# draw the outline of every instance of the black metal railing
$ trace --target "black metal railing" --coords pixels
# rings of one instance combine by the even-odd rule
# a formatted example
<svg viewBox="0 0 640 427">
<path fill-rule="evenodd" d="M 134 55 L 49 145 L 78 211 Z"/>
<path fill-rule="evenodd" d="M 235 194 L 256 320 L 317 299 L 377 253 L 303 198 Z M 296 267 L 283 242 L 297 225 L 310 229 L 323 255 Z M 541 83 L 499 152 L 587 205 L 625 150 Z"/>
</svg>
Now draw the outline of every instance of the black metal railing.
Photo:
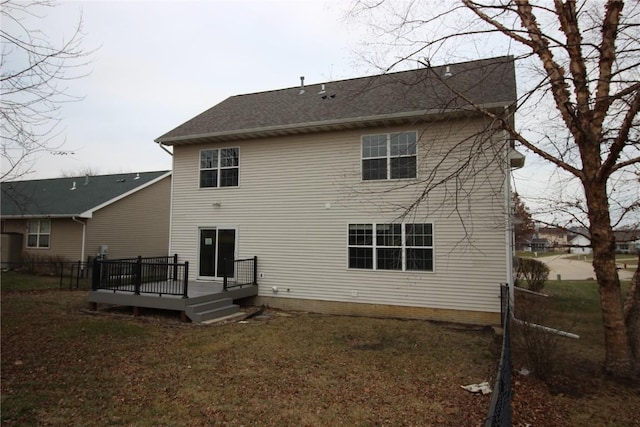
<svg viewBox="0 0 640 427">
<path fill-rule="evenodd" d="M 255 256 L 252 258 L 233 260 L 225 259 L 222 264 L 223 266 L 223 289 L 226 291 L 231 288 L 241 287 L 248 285 L 257 285 L 257 257 Z"/>
<path fill-rule="evenodd" d="M 494 387 L 492 399 L 488 414 L 484 426 L 487 427 L 504 427 L 512 425 L 512 418 L 511 401 L 513 392 L 511 384 L 511 349 L 510 328 L 511 308 L 509 290 L 508 285 L 501 285 L 501 313 L 503 329 L 503 338 L 501 356 L 496 381 Z"/>
<path fill-rule="evenodd" d="M 136 295 L 144 294 L 173 295 L 188 297 L 188 278 L 189 262 L 178 263 L 177 255 L 164 257 L 135 258 L 108 260 L 95 259 L 93 264 L 92 285 L 92 290 L 106 289 L 116 291 L 132 292 Z"/>
</svg>

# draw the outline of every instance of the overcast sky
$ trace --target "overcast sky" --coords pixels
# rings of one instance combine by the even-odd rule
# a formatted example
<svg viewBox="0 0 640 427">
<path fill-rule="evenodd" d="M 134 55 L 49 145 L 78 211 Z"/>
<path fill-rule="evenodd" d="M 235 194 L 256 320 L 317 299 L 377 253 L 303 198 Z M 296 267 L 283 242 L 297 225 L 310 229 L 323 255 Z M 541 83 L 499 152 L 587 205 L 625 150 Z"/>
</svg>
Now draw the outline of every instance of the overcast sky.
<svg viewBox="0 0 640 427">
<path fill-rule="evenodd" d="M 89 168 L 102 174 L 109 173 L 171 169 L 170 157 L 152 141 L 159 136 L 232 95 L 296 86 L 304 75 L 309 83 L 360 76 L 365 70 L 354 61 L 356 38 L 343 18 L 346 2 L 307 0 L 303 1 L 206 1 L 202 2 L 94 1 L 66 2 L 48 11 L 43 30 L 54 40 L 69 35 L 81 16 L 85 35 L 83 45 L 86 50 L 97 48 L 89 67 L 91 75 L 68 83 L 70 93 L 85 97 L 82 101 L 64 105 L 62 112 L 62 125 L 66 141 L 63 148 L 74 153 L 67 156 L 40 154 L 30 174 L 22 179 L 50 178 Z"/>
<path fill-rule="evenodd" d="M 158 137 L 232 95 L 297 86 L 303 75 L 307 84 L 374 74 L 376 70 L 359 59 L 358 51 L 367 38 L 363 28 L 345 17 L 350 0 L 302 0 L 176 1 L 66 1 L 46 12 L 46 18 L 38 23 L 54 43 L 70 35 L 81 18 L 85 35 L 82 43 L 86 50 L 96 49 L 88 69 L 91 73 L 87 77 L 67 82 L 69 94 L 85 97 L 82 101 L 64 105 L 61 116 L 65 150 L 74 153 L 64 156 L 40 153 L 29 174 L 20 179 L 53 178 L 88 170 L 100 174 L 171 169 L 171 157 L 152 141 Z M 523 195 L 545 192 L 546 180 L 536 159 L 528 158 L 526 168 L 517 173 L 516 188 Z M 510 53 L 505 45 L 487 43 L 463 58 L 453 58 L 452 62 Z"/>
</svg>

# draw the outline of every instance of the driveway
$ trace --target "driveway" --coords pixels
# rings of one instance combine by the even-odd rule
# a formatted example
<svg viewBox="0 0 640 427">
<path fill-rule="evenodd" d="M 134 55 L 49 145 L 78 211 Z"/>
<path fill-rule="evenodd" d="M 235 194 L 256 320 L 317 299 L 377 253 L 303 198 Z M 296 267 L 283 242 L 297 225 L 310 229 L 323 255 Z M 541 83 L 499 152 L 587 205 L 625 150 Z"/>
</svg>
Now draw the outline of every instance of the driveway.
<svg viewBox="0 0 640 427">
<path fill-rule="evenodd" d="M 549 280 L 557 280 L 559 274 L 562 280 L 584 280 L 591 279 L 595 280 L 595 274 L 592 266 L 590 262 L 586 262 L 581 260 L 569 259 L 574 254 L 560 254 L 556 256 L 541 257 L 537 259 L 548 265 L 550 269 Z M 618 271 L 620 280 L 630 280 L 633 274 L 631 271 L 620 269 Z"/>
</svg>

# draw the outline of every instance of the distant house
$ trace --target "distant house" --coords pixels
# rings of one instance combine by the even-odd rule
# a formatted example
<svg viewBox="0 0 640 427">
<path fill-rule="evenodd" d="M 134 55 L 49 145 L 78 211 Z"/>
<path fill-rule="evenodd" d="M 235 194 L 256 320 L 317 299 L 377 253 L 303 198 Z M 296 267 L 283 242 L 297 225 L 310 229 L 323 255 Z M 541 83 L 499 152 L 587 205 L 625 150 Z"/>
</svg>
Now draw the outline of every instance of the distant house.
<svg viewBox="0 0 640 427">
<path fill-rule="evenodd" d="M 616 242 L 616 253 L 625 254 L 635 254 L 640 253 L 640 230 L 634 229 L 622 229 L 614 231 L 614 234 Z"/>
<path fill-rule="evenodd" d="M 44 260 L 52 259 L 72 261 L 86 261 L 90 256 L 127 257 L 139 255 L 166 255 L 168 247 L 171 171 L 159 171 L 95 176 L 2 182 L 1 187 L 1 220 L 3 244 L 3 264 L 19 262 L 23 255 Z M 10 247 L 6 252 L 4 242 Z"/>
<path fill-rule="evenodd" d="M 591 243 L 589 239 L 583 235 L 577 233 L 569 242 L 570 249 L 570 253 L 575 254 L 584 254 L 584 255 L 592 253 L 592 248 L 590 247 Z"/>
<path fill-rule="evenodd" d="M 546 249 L 548 251 L 562 250 L 566 250 L 568 243 L 568 233 L 566 229 L 557 227 L 541 227 L 536 230 L 535 237 L 537 239 L 540 241 L 545 241 L 548 243 Z"/>
<path fill-rule="evenodd" d="M 256 303 L 282 308 L 336 313 L 436 319 L 472 323 L 497 323 L 500 311 L 499 284 L 511 281 L 512 246 L 507 215 L 510 203 L 509 168 L 522 164 L 523 158 L 514 149 L 505 132 L 496 130 L 495 123 L 470 108 L 469 100 L 510 121 L 517 100 L 513 57 L 503 57 L 361 78 L 297 86 L 283 89 L 233 96 L 156 139 L 157 143 L 174 147 L 170 252 L 189 262 L 189 279 L 213 284 L 221 280 L 223 259 L 257 257 L 259 289 Z M 453 176 L 449 183 L 437 186 L 405 216 L 405 211 L 430 185 Z M 465 166 L 472 152 L 472 165 Z"/>
</svg>

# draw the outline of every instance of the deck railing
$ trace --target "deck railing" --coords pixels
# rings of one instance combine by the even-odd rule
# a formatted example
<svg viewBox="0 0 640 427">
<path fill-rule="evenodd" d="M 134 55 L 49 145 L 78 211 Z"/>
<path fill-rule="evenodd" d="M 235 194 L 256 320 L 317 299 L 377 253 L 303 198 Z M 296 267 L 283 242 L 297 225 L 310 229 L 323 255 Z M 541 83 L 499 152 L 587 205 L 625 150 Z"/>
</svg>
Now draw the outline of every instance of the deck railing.
<svg viewBox="0 0 640 427">
<path fill-rule="evenodd" d="M 222 262 L 223 268 L 223 289 L 226 291 L 231 288 L 241 287 L 247 285 L 257 285 L 257 258 L 255 255 L 253 258 L 241 259 L 236 260 L 226 259 Z"/>
<path fill-rule="evenodd" d="M 189 262 L 177 263 L 177 254 L 173 256 L 145 258 L 141 257 L 125 259 L 107 260 L 94 259 L 92 274 L 92 290 L 104 289 L 118 291 L 132 292 L 137 295 L 144 294 L 173 295 L 188 297 L 188 278 Z"/>
</svg>

